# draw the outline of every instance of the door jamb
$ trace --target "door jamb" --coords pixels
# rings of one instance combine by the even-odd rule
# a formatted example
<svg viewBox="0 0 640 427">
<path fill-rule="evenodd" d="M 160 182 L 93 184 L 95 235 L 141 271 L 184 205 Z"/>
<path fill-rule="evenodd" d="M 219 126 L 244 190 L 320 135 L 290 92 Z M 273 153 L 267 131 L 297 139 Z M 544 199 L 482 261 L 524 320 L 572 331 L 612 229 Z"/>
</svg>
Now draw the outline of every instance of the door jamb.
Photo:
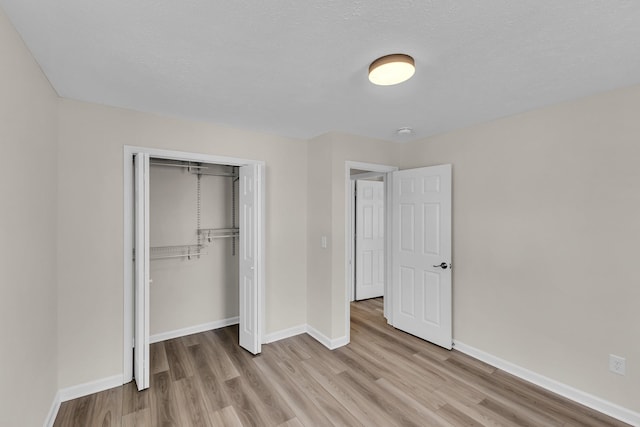
<svg viewBox="0 0 640 427">
<path fill-rule="evenodd" d="M 390 173 L 398 170 L 399 168 L 395 166 L 384 165 L 372 163 L 366 163 L 354 161 L 345 161 L 345 283 L 345 329 L 346 343 L 350 342 L 350 304 L 353 293 L 353 229 L 353 224 L 352 220 L 354 195 L 351 177 L 351 169 L 356 169 L 383 175 L 385 184 L 385 283 L 384 314 L 390 324 L 391 310 L 388 310 L 391 306 L 386 302 L 392 298 L 389 291 L 390 287 L 390 257 L 391 253 L 390 246 L 391 240 L 390 236 L 391 226 L 391 198 Z"/>
<path fill-rule="evenodd" d="M 133 378 L 133 339 L 134 335 L 133 276 L 133 233 L 134 225 L 133 208 L 134 204 L 133 185 L 133 154 L 138 153 L 147 153 L 152 157 L 175 160 L 242 166 L 257 164 L 262 165 L 258 179 L 260 195 L 259 202 L 262 215 L 258 222 L 258 257 L 256 261 L 258 288 L 258 340 L 262 343 L 265 336 L 265 262 L 265 192 L 265 162 L 263 161 L 179 151 L 123 145 L 123 183 L 124 187 L 123 212 L 123 254 L 124 264 L 123 289 L 124 326 L 123 343 L 123 384 L 130 382 Z"/>
</svg>

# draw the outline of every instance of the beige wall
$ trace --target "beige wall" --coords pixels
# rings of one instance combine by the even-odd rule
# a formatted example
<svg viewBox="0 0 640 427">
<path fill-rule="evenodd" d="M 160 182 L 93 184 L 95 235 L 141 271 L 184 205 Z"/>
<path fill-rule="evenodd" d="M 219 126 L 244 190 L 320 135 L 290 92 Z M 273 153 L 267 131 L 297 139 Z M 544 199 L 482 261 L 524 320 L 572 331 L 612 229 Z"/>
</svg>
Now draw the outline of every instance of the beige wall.
<svg viewBox="0 0 640 427">
<path fill-rule="evenodd" d="M 308 144 L 309 165 L 308 174 L 308 263 L 308 323 L 329 338 L 337 340 L 346 336 L 345 302 L 347 289 L 345 279 L 345 227 L 346 223 L 345 206 L 345 193 L 346 161 L 353 161 L 394 166 L 401 160 L 399 146 L 391 143 L 336 132 L 332 132 L 310 140 Z M 324 234 L 328 237 L 328 246 L 325 250 L 321 248 L 321 238 Z"/>
<path fill-rule="evenodd" d="M 150 290 L 150 335 L 155 335 L 231 318 L 237 317 L 239 312 L 238 289 L 238 264 L 237 247 L 234 255 L 231 238 L 209 240 L 202 238 L 201 242 L 205 244 L 201 257 L 154 259 L 150 263 L 150 276 L 153 281 Z M 150 170 L 150 247 L 159 247 L 178 245 L 194 245 L 198 243 L 197 224 L 197 189 L 198 177 L 183 168 L 151 165 Z M 238 187 L 238 182 L 229 177 L 202 175 L 200 180 L 200 228 L 228 228 L 232 226 L 232 186 Z M 229 170 L 211 164 L 206 171 Z M 155 256 L 176 254 L 156 251 Z"/>
<path fill-rule="evenodd" d="M 0 333 L 2 340 L 0 355 L 0 426 L 41 426 L 44 422 L 57 390 L 56 267 L 56 148 L 57 96 L 1 9 L 0 11 L 0 119 L 0 139 L 3 163 L 0 173 L 1 218 L 0 227 Z"/>
<path fill-rule="evenodd" d="M 453 163 L 453 189 L 454 339 L 556 380 L 636 411 L 640 411 L 640 309 L 640 271 L 638 267 L 640 232 L 640 85 L 476 126 L 407 145 L 404 154 L 404 168 L 447 163 Z M 608 372 L 608 356 L 610 352 L 627 358 L 627 376 L 621 376 Z"/>
<path fill-rule="evenodd" d="M 392 166 L 397 166 L 400 162 L 400 148 L 397 144 L 339 133 L 332 133 L 334 141 L 334 147 L 332 155 L 332 239 L 333 243 L 332 252 L 333 267 L 332 274 L 332 329 L 334 338 L 346 336 L 345 301 L 347 293 L 345 262 L 347 255 L 345 251 L 346 200 L 345 189 L 346 170 L 345 165 L 347 161 L 354 161 Z"/>
<path fill-rule="evenodd" d="M 333 148 L 333 141 L 330 135 L 323 135 L 308 141 L 308 169 L 307 174 L 308 186 L 306 195 L 307 199 L 307 260 L 307 323 L 327 337 L 332 337 L 332 325 L 331 311 L 327 309 L 331 306 L 331 280 L 332 262 L 331 253 L 333 246 L 331 235 L 332 228 L 331 207 L 331 184 L 332 180 L 331 155 Z M 327 249 L 321 247 L 321 236 L 327 236 Z"/>
<path fill-rule="evenodd" d="M 59 195 L 59 333 L 60 387 L 66 387 L 121 374 L 123 367 L 123 145 L 132 145 L 262 160 L 266 161 L 266 333 L 302 324 L 306 322 L 306 234 L 307 228 L 304 196 L 307 186 L 306 171 L 307 145 L 298 140 L 226 128 L 210 124 L 186 121 L 63 99 L 60 104 L 59 161 L 58 191 Z"/>
</svg>

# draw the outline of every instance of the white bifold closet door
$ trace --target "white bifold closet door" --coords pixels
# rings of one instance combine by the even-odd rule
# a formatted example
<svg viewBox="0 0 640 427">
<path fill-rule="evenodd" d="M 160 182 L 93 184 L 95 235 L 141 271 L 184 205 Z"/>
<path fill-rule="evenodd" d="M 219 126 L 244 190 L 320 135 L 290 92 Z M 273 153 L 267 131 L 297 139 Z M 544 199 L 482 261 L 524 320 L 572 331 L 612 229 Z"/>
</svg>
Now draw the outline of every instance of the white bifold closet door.
<svg viewBox="0 0 640 427">
<path fill-rule="evenodd" d="M 135 215 L 134 224 L 135 234 L 134 301 L 135 318 L 134 345 L 134 377 L 139 391 L 149 387 L 149 286 L 150 282 L 149 265 L 149 155 L 145 153 L 139 153 L 134 156 L 135 183 L 134 187 L 135 201 Z"/>
<path fill-rule="evenodd" d="M 239 232 L 240 240 L 239 278 L 240 282 L 239 297 L 240 304 L 239 311 L 239 345 L 253 354 L 261 353 L 261 346 L 258 330 L 258 318 L 260 314 L 259 299 L 258 273 L 259 269 L 258 262 L 259 239 L 260 219 L 262 215 L 259 201 L 260 175 L 260 164 L 254 164 L 240 167 L 239 174 L 239 218 L 240 228 Z"/>
<path fill-rule="evenodd" d="M 261 164 L 252 164 L 240 167 L 239 219 L 240 224 L 239 297 L 239 345 L 255 355 L 261 352 L 261 339 L 259 320 L 261 314 L 260 297 L 261 268 L 259 252 L 262 248 L 261 236 L 262 224 Z M 134 155 L 135 171 L 134 181 L 135 209 L 134 221 L 135 235 L 134 300 L 134 376 L 138 390 L 149 388 L 150 359 L 149 354 L 149 280 L 149 154 L 143 153 Z"/>
</svg>

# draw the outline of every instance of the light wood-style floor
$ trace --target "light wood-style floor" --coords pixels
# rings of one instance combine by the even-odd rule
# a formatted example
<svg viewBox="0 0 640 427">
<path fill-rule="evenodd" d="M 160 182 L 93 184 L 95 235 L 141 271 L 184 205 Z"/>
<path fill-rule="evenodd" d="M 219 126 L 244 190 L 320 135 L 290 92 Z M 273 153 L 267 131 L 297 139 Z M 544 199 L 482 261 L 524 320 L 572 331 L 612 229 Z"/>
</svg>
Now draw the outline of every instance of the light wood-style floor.
<svg viewBox="0 0 640 427">
<path fill-rule="evenodd" d="M 54 426 L 277 426 L 472 426 L 621 426 L 625 424 L 576 404 L 455 351 L 447 351 L 389 327 L 382 316 L 382 298 L 352 304 L 351 344 L 331 352 L 306 334 L 263 346 L 263 354 L 254 357 L 237 346 L 237 327 L 229 327 L 154 344 L 151 349 L 151 388 L 138 394 L 133 383 L 63 403 Z"/>
</svg>

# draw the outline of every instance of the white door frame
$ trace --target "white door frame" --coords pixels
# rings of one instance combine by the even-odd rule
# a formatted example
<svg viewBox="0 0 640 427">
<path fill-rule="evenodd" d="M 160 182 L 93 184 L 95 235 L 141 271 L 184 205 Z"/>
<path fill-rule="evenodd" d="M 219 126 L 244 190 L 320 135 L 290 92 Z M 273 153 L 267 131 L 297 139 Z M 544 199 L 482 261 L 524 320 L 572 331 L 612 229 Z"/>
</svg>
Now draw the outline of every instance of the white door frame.
<svg viewBox="0 0 640 427">
<path fill-rule="evenodd" d="M 391 307 L 388 303 L 388 298 L 390 302 L 389 284 L 391 283 L 390 268 L 391 241 L 389 232 L 391 229 L 391 216 L 390 212 L 391 204 L 391 198 L 390 183 L 388 177 L 390 172 L 398 171 L 398 167 L 371 163 L 366 163 L 354 161 L 345 161 L 345 280 L 345 327 L 346 343 L 350 342 L 350 306 L 354 284 L 353 279 L 354 275 L 353 264 L 353 236 L 354 194 L 354 187 L 352 183 L 351 174 L 352 169 L 360 170 L 382 174 L 385 185 L 385 284 L 384 313 L 390 324 Z M 366 176 L 371 176 L 367 172 Z"/>
<path fill-rule="evenodd" d="M 134 282 L 133 278 L 134 264 L 133 258 L 134 222 L 134 201 L 133 186 L 134 180 L 133 159 L 134 153 L 146 153 L 153 157 L 171 160 L 187 161 L 240 166 L 257 164 L 261 165 L 259 206 L 262 213 L 258 222 L 257 232 L 259 241 L 256 272 L 258 291 L 258 330 L 259 342 L 262 343 L 265 336 L 265 299 L 264 295 L 265 285 L 265 198 L 265 163 L 261 161 L 170 150 L 131 146 L 124 145 L 123 149 L 124 191 L 123 209 L 124 221 L 123 227 L 124 231 L 123 248 L 124 270 L 123 285 L 124 289 L 123 302 L 124 309 L 123 370 L 123 384 L 130 382 L 133 378 L 133 362 L 134 312 L 133 302 Z"/>
</svg>

